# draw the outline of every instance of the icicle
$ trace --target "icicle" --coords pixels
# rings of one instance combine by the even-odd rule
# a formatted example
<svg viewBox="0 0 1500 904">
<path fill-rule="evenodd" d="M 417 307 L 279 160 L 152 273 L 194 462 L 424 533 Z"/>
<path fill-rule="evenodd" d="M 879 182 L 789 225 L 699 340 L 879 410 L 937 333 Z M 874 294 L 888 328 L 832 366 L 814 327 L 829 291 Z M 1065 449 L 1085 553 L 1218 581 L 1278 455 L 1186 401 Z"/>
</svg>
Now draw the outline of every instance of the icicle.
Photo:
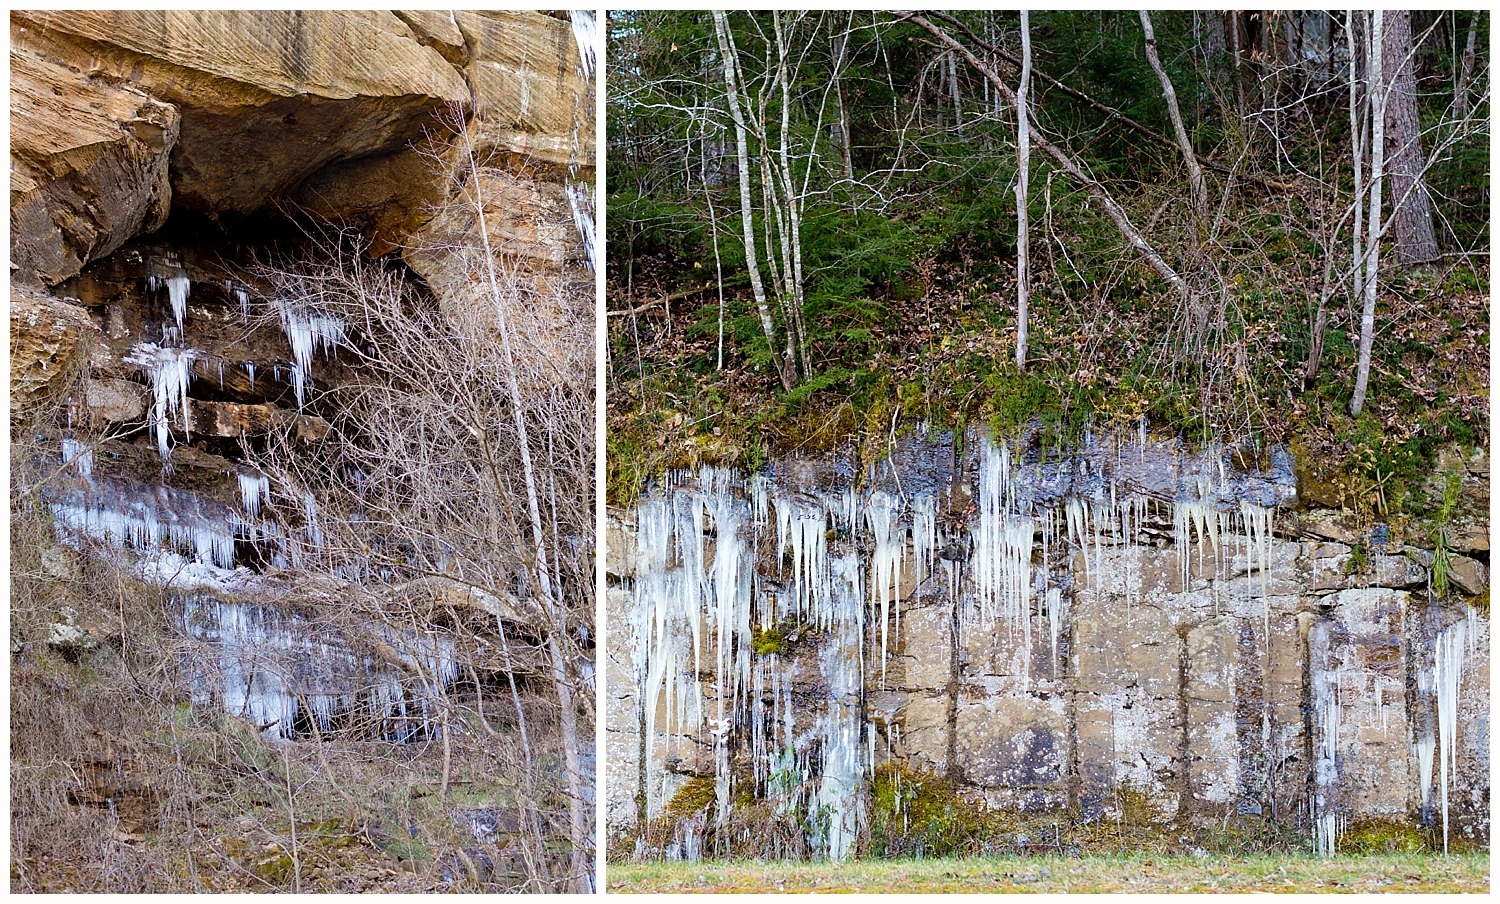
<svg viewBox="0 0 1500 904">
<path fill-rule="evenodd" d="M 580 73 L 585 81 L 592 78 L 595 62 L 595 50 L 598 37 L 598 29 L 594 10 L 571 10 L 569 14 L 573 35 L 577 44 L 580 60 Z"/>
<path fill-rule="evenodd" d="M 1436 738 L 1431 733 L 1427 733 L 1414 742 L 1414 751 L 1417 757 L 1421 790 L 1421 801 L 1424 806 L 1431 798 L 1433 779 L 1434 755 L 1436 744 Z"/>
<path fill-rule="evenodd" d="M 246 361 L 243 365 L 248 377 L 250 388 L 253 392 L 255 386 L 256 374 L 256 366 L 254 361 Z"/>
<path fill-rule="evenodd" d="M 310 373 L 313 356 L 316 349 L 333 350 L 345 337 L 345 324 L 341 317 L 316 313 L 291 302 L 283 301 L 278 303 L 281 326 L 290 343 L 293 357 L 292 382 L 299 409 L 305 404 L 306 385 L 310 382 Z"/>
<path fill-rule="evenodd" d="M 1314 775 L 1314 836 L 1317 849 L 1320 856 L 1331 857 L 1336 853 L 1336 843 L 1339 823 L 1332 799 L 1333 793 L 1338 784 L 1340 771 L 1338 760 L 1341 721 L 1343 709 L 1340 684 L 1342 667 L 1318 671 L 1314 677 L 1313 693 L 1318 732 L 1318 744 L 1315 752 Z"/>
<path fill-rule="evenodd" d="M 71 464 L 77 472 L 86 479 L 91 478 L 93 471 L 93 452 L 91 446 L 70 436 L 64 436 L 61 441 L 62 459 L 62 464 Z"/>
<path fill-rule="evenodd" d="M 250 317 L 250 306 L 251 296 L 247 286 L 233 279 L 228 279 L 225 284 L 226 291 L 235 297 L 239 304 L 242 322 L 248 322 Z"/>
<path fill-rule="evenodd" d="M 590 271 L 597 270 L 596 245 L 595 202 L 592 186 L 583 182 L 575 183 L 569 181 L 565 187 L 574 223 L 581 240 Z"/>
<path fill-rule="evenodd" d="M 1434 666 L 1434 684 L 1437 697 L 1439 781 L 1445 856 L 1449 847 L 1449 790 L 1452 773 L 1456 771 L 1457 757 L 1456 745 L 1459 735 L 1457 706 L 1464 655 L 1467 645 L 1468 623 L 1466 619 L 1451 625 L 1439 634 L 1435 645 Z"/>
<path fill-rule="evenodd" d="M 188 297 L 190 293 L 190 279 L 181 266 L 169 260 L 161 264 L 153 263 L 146 279 L 148 291 L 156 292 L 166 289 L 179 337 L 184 328 Z"/>
<path fill-rule="evenodd" d="M 881 651 L 881 687 L 884 687 L 889 644 L 888 639 L 890 610 L 894 607 L 899 632 L 901 564 L 905 548 L 905 534 L 899 522 L 898 500 L 883 491 L 873 493 L 865 512 L 871 536 L 875 544 L 871 569 L 872 594 L 879 608 Z"/>
<path fill-rule="evenodd" d="M 1021 674 L 1029 679 L 1031 655 L 1030 613 L 1031 575 L 1030 569 L 1035 526 L 1032 518 L 1021 513 L 1017 499 L 1009 449 L 986 436 L 981 445 L 978 513 L 973 532 L 973 576 L 975 607 L 981 625 L 988 626 L 1003 618 L 1012 637 L 1020 630 Z"/>
<path fill-rule="evenodd" d="M 149 422 L 156 432 L 159 452 L 164 459 L 169 459 L 170 451 L 168 445 L 172 415 L 181 416 L 184 434 L 190 432 L 188 392 L 196 350 L 162 348 L 153 343 L 136 344 L 124 360 L 141 367 L 152 388 L 153 404 Z"/>
<path fill-rule="evenodd" d="M 912 539 L 915 577 L 919 587 L 932 576 L 938 545 L 938 531 L 936 515 L 936 499 L 931 493 L 923 493 L 915 497 L 912 504 Z"/>
<path fill-rule="evenodd" d="M 262 475 L 239 473 L 238 480 L 243 505 L 247 513 L 253 518 L 259 517 L 263 501 L 269 503 L 270 495 L 270 488 L 268 476 Z"/>
</svg>

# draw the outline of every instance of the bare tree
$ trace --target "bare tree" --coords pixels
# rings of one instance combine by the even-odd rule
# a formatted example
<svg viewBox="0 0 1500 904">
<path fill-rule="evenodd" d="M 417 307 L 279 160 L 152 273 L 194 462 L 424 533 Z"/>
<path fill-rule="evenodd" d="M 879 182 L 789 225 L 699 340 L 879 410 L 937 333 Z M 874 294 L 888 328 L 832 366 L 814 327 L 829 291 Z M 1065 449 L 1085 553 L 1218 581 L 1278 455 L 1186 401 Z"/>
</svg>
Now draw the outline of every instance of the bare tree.
<svg viewBox="0 0 1500 904">
<path fill-rule="evenodd" d="M 784 388 L 790 389 L 796 384 L 795 361 L 784 360 L 777 351 L 776 331 L 770 312 L 757 254 L 751 190 L 747 124 L 742 101 L 737 53 L 724 11 L 716 10 L 713 15 L 724 75 L 726 98 L 734 124 L 743 239 L 747 268 L 757 313 L 774 364 Z"/>
<path fill-rule="evenodd" d="M 1350 407 L 1351 415 L 1360 415 L 1367 395 L 1374 328 L 1375 310 L 1378 292 L 1379 244 L 1381 237 L 1381 204 L 1384 173 L 1386 83 L 1383 71 L 1383 11 L 1376 10 L 1371 13 L 1368 47 L 1368 74 L 1371 129 L 1370 156 L 1371 160 L 1368 209 L 1368 230 L 1364 253 L 1363 302 L 1355 386 Z"/>
<path fill-rule="evenodd" d="M 1138 13 L 1144 34 L 1147 59 L 1161 86 L 1176 139 L 1189 176 L 1194 211 L 1200 226 L 1208 220 L 1209 202 L 1207 189 L 1203 174 L 1184 123 L 1177 99 L 1176 91 L 1159 58 L 1155 34 L 1149 14 L 1143 10 Z"/>
<path fill-rule="evenodd" d="M 1031 72 L 1031 46 L 1028 11 L 1021 10 L 1021 30 L 1022 64 L 1017 91 L 1017 182 L 1016 186 L 1017 210 L 1017 336 L 1016 359 L 1019 370 L 1024 371 L 1026 367 L 1028 345 L 1030 272 L 1028 215 L 1030 155 L 1029 97 Z"/>
<path fill-rule="evenodd" d="M 284 261 L 262 267 L 251 277 L 275 302 L 339 324 L 337 348 L 359 375 L 354 383 L 329 390 L 338 394 L 332 432 L 314 457 L 286 442 L 274 443 L 261 464 L 281 494 L 302 502 L 297 513 L 311 539 L 302 566 L 316 577 L 358 575 L 378 593 L 420 587 L 420 595 L 486 614 L 503 634 L 503 662 L 511 662 L 511 638 L 531 637 L 517 667 L 546 682 L 555 701 L 555 752 L 562 774 L 550 780 L 527 773 L 523 784 L 566 800 L 568 841 L 565 888 L 582 892 L 592 887 L 592 780 L 582 764 L 591 699 L 585 677 L 591 665 L 593 397 L 588 307 L 576 303 L 586 284 L 564 273 L 547 276 L 528 271 L 495 237 L 496 185 L 518 177 L 489 168 L 463 116 L 454 114 L 453 147 L 436 158 L 453 190 L 445 205 L 435 212 L 424 245 L 409 250 L 445 301 L 421 297 L 401 275 L 365 258 L 357 244 L 342 236 L 324 238 L 314 260 Z M 540 850 L 536 890 L 560 890 Z"/>
</svg>

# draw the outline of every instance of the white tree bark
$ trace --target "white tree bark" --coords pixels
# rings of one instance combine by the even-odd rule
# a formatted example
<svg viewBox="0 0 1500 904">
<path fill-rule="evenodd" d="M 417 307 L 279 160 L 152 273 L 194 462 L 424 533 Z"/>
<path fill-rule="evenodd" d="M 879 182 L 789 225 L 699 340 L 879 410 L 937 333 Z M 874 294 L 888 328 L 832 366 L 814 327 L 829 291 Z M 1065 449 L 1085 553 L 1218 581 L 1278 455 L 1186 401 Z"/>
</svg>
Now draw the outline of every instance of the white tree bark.
<svg viewBox="0 0 1500 904">
<path fill-rule="evenodd" d="M 1029 243 L 1028 215 L 1030 143 L 1029 104 L 1031 65 L 1031 48 L 1028 11 L 1020 10 L 1022 62 L 1017 92 L 1017 181 L 1016 188 L 1017 210 L 1017 335 L 1016 358 L 1018 369 L 1024 372 L 1027 364 L 1029 321 Z"/>
<path fill-rule="evenodd" d="M 1349 111 L 1351 131 L 1353 167 L 1354 224 L 1351 238 L 1352 248 L 1352 259 L 1353 299 L 1363 299 L 1363 281 L 1362 252 L 1364 240 L 1363 228 L 1365 131 L 1368 119 L 1360 115 L 1360 98 L 1358 70 L 1359 46 L 1356 36 L 1358 10 L 1348 10 L 1346 32 L 1349 56 Z"/>
<path fill-rule="evenodd" d="M 736 52 L 728 26 L 725 12 L 717 9 L 713 14 L 726 84 L 726 95 L 735 129 L 737 163 L 743 234 L 747 269 L 758 316 L 775 366 L 784 388 L 793 388 L 776 346 L 775 328 L 770 313 L 765 288 L 762 280 L 754 230 L 746 122 L 741 103 Z"/>
<path fill-rule="evenodd" d="M 1382 189 L 1384 162 L 1384 128 L 1386 97 L 1385 79 L 1382 66 L 1383 12 L 1375 9 L 1371 14 L 1368 62 L 1369 99 L 1371 130 L 1370 154 L 1371 160 L 1368 218 L 1368 237 L 1365 250 L 1364 300 L 1362 313 L 1356 379 L 1350 410 L 1356 416 L 1362 412 L 1367 396 L 1377 297 Z"/>
</svg>

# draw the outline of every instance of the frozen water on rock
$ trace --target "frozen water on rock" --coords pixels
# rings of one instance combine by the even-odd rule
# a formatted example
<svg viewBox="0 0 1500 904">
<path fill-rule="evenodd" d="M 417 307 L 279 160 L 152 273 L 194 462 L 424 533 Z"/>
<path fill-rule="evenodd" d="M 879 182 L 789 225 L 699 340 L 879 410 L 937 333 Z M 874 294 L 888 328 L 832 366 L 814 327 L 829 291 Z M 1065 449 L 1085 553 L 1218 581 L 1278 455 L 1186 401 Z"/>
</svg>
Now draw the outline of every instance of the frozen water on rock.
<svg viewBox="0 0 1500 904">
<path fill-rule="evenodd" d="M 113 546 L 132 549 L 145 554 L 178 552 L 195 562 L 225 570 L 233 570 L 236 516 L 225 507 L 190 492 L 161 487 L 147 488 L 111 480 L 93 479 L 79 492 L 57 493 L 49 504 L 55 520 L 64 534 L 86 537 Z"/>
<path fill-rule="evenodd" d="M 64 436 L 61 441 L 62 457 L 62 463 L 72 465 L 76 472 L 86 479 L 92 477 L 93 467 L 93 451 L 91 446 L 71 436 Z"/>
<path fill-rule="evenodd" d="M 593 188 L 588 183 L 568 181 L 565 188 L 573 220 L 581 240 L 590 271 L 597 270 L 595 207 Z"/>
<path fill-rule="evenodd" d="M 592 79 L 595 63 L 595 51 L 598 39 L 598 27 L 594 10 L 569 10 L 569 16 L 580 59 L 580 73 L 585 80 Z"/>
<path fill-rule="evenodd" d="M 1445 855 L 1449 845 L 1449 793 L 1452 774 L 1456 769 L 1457 757 L 1456 746 L 1459 735 L 1457 703 L 1464 658 L 1469 642 L 1469 622 L 1465 620 L 1450 625 L 1438 635 L 1435 648 L 1433 683 L 1437 699 L 1439 796 Z"/>
<path fill-rule="evenodd" d="M 140 367 L 151 388 L 153 401 L 149 421 L 157 436 L 158 448 L 163 459 L 170 459 L 169 442 L 173 416 L 181 419 L 184 434 L 190 432 L 190 413 L 188 391 L 197 352 L 191 349 L 163 348 L 154 343 L 138 343 L 124 360 Z"/>
<path fill-rule="evenodd" d="M 149 264 L 146 279 L 147 290 L 153 292 L 166 291 L 175 322 L 179 338 L 184 328 L 188 299 L 192 285 L 186 272 L 175 259 L 169 257 L 160 261 L 153 261 Z"/>
<path fill-rule="evenodd" d="M 884 687 L 913 601 L 945 593 L 956 605 L 962 630 L 1006 649 L 1024 688 L 1056 674 L 1070 602 L 1076 593 L 1120 593 L 1127 613 L 1142 597 L 1141 554 L 1145 544 L 1176 540 L 1184 590 L 1204 576 L 1249 578 L 1267 596 L 1276 508 L 1296 496 L 1289 461 L 1272 452 L 1265 473 L 1238 471 L 1222 447 L 1193 451 L 1169 444 L 1091 441 L 1067 456 L 1022 456 L 1017 448 L 977 431 L 961 463 L 952 458 L 953 437 L 922 432 L 861 474 L 850 458 L 790 459 L 752 475 L 721 469 L 670 472 L 634 508 L 636 552 L 627 585 L 634 597 L 633 663 L 647 758 L 646 818 L 659 816 L 681 783 L 665 766 L 671 759 L 714 778 L 715 800 L 704 825 L 672 849 L 686 856 L 710 825 L 725 826 L 736 781 L 750 781 L 775 811 L 807 827 L 811 847 L 832 860 L 846 857 L 866 824 L 866 785 L 881 756 L 888 756 L 901 725 L 875 726 L 866 721 L 864 695 Z M 1336 776 L 1340 701 L 1335 677 L 1317 700 L 1324 741 L 1319 768 Z M 1330 851 L 1341 819 L 1331 799 L 1312 814 Z M 1033 656 L 1033 616 L 1046 618 L 1043 656 Z M 730 765 L 747 753 L 750 767 L 740 779 Z M 866 674 L 866 656 L 879 649 L 879 669 Z"/>
<path fill-rule="evenodd" d="M 376 630 L 380 640 L 396 651 L 399 663 L 380 662 L 355 652 L 339 635 L 273 607 L 246 602 L 228 602 L 206 594 L 183 597 L 183 622 L 187 635 L 203 643 L 188 655 L 193 702 L 203 705 L 218 701 L 229 714 L 249 719 L 269 738 L 283 741 L 325 735 L 343 726 L 362 736 L 403 743 L 442 735 L 439 708 L 444 691 L 458 675 L 452 642 L 447 637 L 402 632 L 385 626 Z"/>
<path fill-rule="evenodd" d="M 238 480 L 242 502 L 247 514 L 252 518 L 258 518 L 263 502 L 269 502 L 270 496 L 270 484 L 269 479 L 266 475 L 239 473 Z"/>
<path fill-rule="evenodd" d="M 345 337 L 345 324 L 342 318 L 318 312 L 294 302 L 282 301 L 277 304 L 282 329 L 291 346 L 293 360 L 291 380 L 299 409 L 305 405 L 307 387 L 311 380 L 311 368 L 315 350 L 332 351 Z"/>
</svg>

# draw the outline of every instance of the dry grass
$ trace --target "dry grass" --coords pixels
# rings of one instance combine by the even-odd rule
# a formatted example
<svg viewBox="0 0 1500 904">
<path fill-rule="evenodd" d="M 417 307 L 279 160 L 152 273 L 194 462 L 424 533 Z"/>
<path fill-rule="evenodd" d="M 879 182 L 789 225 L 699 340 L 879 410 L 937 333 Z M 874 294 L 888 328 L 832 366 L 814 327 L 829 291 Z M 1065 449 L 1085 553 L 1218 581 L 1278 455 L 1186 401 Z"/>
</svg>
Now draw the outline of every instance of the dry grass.
<svg viewBox="0 0 1500 904">
<path fill-rule="evenodd" d="M 1238 892 L 1320 893 L 1423 892 L 1488 893 L 1490 886 L 1487 852 L 1446 857 L 1426 854 L 1393 854 L 1342 856 L 1326 860 L 1304 855 L 1284 856 L 1259 855 L 1233 859 L 1186 856 L 1036 857 L 863 861 L 842 864 L 749 861 L 731 862 L 613 864 L 608 867 L 606 887 L 612 893 L 756 893 L 779 892 L 852 893 L 981 893 L 1004 892 L 1059 893 L 1215 893 Z"/>
</svg>

